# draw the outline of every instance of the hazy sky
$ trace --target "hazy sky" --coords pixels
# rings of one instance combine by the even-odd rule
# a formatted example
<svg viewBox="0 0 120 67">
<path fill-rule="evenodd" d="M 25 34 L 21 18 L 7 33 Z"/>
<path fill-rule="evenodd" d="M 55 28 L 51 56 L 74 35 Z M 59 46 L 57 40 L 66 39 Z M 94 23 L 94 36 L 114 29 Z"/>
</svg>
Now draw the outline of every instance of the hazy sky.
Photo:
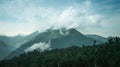
<svg viewBox="0 0 120 67">
<path fill-rule="evenodd" d="M 120 0 L 0 0 L 0 34 L 2 35 L 4 35 L 2 34 L 11 36 L 19 34 L 28 34 L 36 30 L 43 31 L 53 26 L 56 28 L 64 27 L 71 28 L 75 28 L 81 32 L 85 34 L 97 34 L 103 36 L 120 36 Z"/>
</svg>

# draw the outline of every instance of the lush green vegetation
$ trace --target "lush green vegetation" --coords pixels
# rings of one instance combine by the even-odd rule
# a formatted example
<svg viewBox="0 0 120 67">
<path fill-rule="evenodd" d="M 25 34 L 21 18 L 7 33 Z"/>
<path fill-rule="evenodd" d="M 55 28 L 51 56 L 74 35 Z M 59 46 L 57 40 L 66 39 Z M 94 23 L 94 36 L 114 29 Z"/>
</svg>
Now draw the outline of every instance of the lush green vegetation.
<svg viewBox="0 0 120 67">
<path fill-rule="evenodd" d="M 95 41 L 93 45 L 94 46 L 84 46 L 80 47 L 74 46 L 68 48 L 58 49 L 48 50 L 41 52 L 37 50 L 33 51 L 34 52 L 25 53 L 21 55 L 18 57 L 16 57 L 10 60 L 4 60 L 0 62 L 0 67 L 96 67 L 94 66 L 99 67 L 120 67 L 120 44 L 118 38 L 113 38 L 115 39 L 111 39 L 107 40 L 110 42 L 103 44 L 99 45 L 95 45 Z"/>
</svg>

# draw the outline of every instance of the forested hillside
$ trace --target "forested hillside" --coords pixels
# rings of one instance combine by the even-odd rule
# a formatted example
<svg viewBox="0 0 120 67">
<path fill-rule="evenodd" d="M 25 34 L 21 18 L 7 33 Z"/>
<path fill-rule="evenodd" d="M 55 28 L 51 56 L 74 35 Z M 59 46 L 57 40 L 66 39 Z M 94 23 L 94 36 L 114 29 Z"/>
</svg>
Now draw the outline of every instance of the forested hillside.
<svg viewBox="0 0 120 67">
<path fill-rule="evenodd" d="M 0 62 L 0 67 L 120 67 L 120 43 L 119 38 L 115 37 L 117 38 L 112 38 L 108 40 L 109 41 L 103 44 L 97 45 L 96 45 L 94 41 L 93 46 L 85 46 L 77 47 L 79 46 L 74 46 L 67 48 L 56 49 L 50 50 L 46 50 L 42 52 L 39 50 L 35 50 L 32 52 L 30 52 L 22 54 L 21 55 L 10 60 L 4 60 Z"/>
</svg>

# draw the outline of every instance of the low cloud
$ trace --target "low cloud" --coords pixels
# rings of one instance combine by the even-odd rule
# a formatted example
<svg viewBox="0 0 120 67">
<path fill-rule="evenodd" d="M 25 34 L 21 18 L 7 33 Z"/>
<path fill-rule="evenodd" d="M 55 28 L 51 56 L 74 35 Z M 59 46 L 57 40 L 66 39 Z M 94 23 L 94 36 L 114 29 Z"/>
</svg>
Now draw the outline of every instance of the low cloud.
<svg viewBox="0 0 120 67">
<path fill-rule="evenodd" d="M 49 50 L 50 48 L 50 41 L 47 43 L 42 42 L 36 43 L 26 49 L 25 48 L 25 52 L 30 52 L 36 50 L 44 51 L 45 50 Z"/>
</svg>

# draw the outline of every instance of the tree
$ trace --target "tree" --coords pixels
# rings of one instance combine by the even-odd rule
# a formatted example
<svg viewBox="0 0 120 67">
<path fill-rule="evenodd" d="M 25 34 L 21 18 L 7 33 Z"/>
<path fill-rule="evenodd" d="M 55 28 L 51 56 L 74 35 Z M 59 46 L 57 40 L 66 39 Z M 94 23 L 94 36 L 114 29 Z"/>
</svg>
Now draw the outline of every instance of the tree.
<svg viewBox="0 0 120 67">
<path fill-rule="evenodd" d="M 117 37 L 115 37 L 115 41 L 118 45 L 119 43 L 119 38 Z"/>
<path fill-rule="evenodd" d="M 109 38 L 108 41 L 109 44 L 113 44 L 114 43 L 113 38 Z"/>
</svg>

